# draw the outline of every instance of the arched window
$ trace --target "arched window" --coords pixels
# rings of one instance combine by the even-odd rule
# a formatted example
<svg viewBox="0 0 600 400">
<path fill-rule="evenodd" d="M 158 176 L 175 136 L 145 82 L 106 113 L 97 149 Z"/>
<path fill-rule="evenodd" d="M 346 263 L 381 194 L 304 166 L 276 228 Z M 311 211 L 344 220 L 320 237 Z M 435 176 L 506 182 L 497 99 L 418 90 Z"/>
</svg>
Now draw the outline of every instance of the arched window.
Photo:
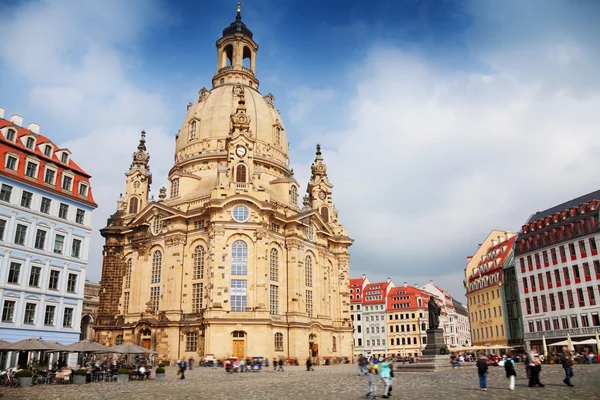
<svg viewBox="0 0 600 400">
<path fill-rule="evenodd" d="M 236 182 L 241 183 L 246 183 L 247 181 L 247 169 L 246 165 L 242 164 L 240 164 L 236 167 L 235 180 Z"/>
<path fill-rule="evenodd" d="M 276 127 L 275 132 L 275 144 L 277 145 L 281 145 L 281 129 L 280 127 Z"/>
<path fill-rule="evenodd" d="M 309 287 L 312 287 L 313 281 L 312 259 L 310 256 L 306 256 L 305 261 L 305 285 Z"/>
<path fill-rule="evenodd" d="M 124 286 L 126 289 L 130 288 L 131 281 L 132 263 L 132 259 L 129 259 L 127 262 L 125 274 L 125 279 Z"/>
<path fill-rule="evenodd" d="M 134 214 L 138 212 L 138 200 L 136 197 L 132 197 L 129 202 L 129 213 Z"/>
<path fill-rule="evenodd" d="M 294 185 L 293 184 L 290 188 L 290 203 L 293 205 L 297 205 L 298 203 L 298 191 L 296 186 Z"/>
<path fill-rule="evenodd" d="M 283 334 L 279 332 L 276 332 L 274 336 L 274 345 L 275 351 L 283 351 Z"/>
<path fill-rule="evenodd" d="M 203 277 L 204 266 L 205 252 L 203 246 L 196 246 L 193 256 L 194 262 L 193 279 L 202 279 Z"/>
<path fill-rule="evenodd" d="M 417 338 L 415 337 L 413 337 L 413 344 L 415 344 L 416 346 L 417 342 Z"/>
<path fill-rule="evenodd" d="M 196 137 L 196 122 L 194 119 L 189 125 L 189 140 L 194 140 Z"/>
<path fill-rule="evenodd" d="M 153 255 L 152 269 L 151 278 L 151 283 L 160 283 L 161 272 L 162 264 L 162 255 L 161 251 L 157 250 L 156 250 Z"/>
<path fill-rule="evenodd" d="M 313 241 L 314 239 L 314 229 L 312 225 L 308 225 L 306 228 L 307 237 L 309 241 Z"/>
<path fill-rule="evenodd" d="M 162 232 L 163 224 L 161 217 L 158 215 L 154 217 L 153 224 L 153 232 L 154 234 L 158 234 Z"/>
<path fill-rule="evenodd" d="M 171 190 L 170 197 L 172 198 L 179 197 L 179 178 L 173 178 L 171 182 Z"/>
<path fill-rule="evenodd" d="M 9 141 L 14 142 L 16 137 L 16 131 L 13 129 L 8 129 L 6 139 Z"/>
<path fill-rule="evenodd" d="M 321 216 L 325 223 L 329 222 L 329 209 L 325 206 L 321 208 Z"/>
<path fill-rule="evenodd" d="M 116 345 L 122 345 L 124 342 L 123 335 L 118 335 L 116 338 Z"/>
<path fill-rule="evenodd" d="M 273 281 L 278 281 L 279 258 L 279 254 L 277 249 L 273 248 L 270 251 L 270 280 Z"/>
<path fill-rule="evenodd" d="M 244 338 L 245 336 L 245 332 L 243 331 L 233 331 L 232 334 L 233 337 L 236 338 Z"/>
<path fill-rule="evenodd" d="M 243 50 L 243 61 L 242 59 L 243 67 L 250 69 L 252 68 L 252 53 L 250 49 L 246 46 L 245 46 Z"/>
<path fill-rule="evenodd" d="M 247 275 L 248 248 L 246 243 L 241 240 L 236 240 L 232 246 L 232 275 Z"/>
<path fill-rule="evenodd" d="M 421 307 L 422 307 L 422 299 L 419 298 L 418 301 L 418 306 Z"/>
<path fill-rule="evenodd" d="M 332 338 L 332 352 L 337 352 L 337 339 L 334 335 Z"/>
</svg>

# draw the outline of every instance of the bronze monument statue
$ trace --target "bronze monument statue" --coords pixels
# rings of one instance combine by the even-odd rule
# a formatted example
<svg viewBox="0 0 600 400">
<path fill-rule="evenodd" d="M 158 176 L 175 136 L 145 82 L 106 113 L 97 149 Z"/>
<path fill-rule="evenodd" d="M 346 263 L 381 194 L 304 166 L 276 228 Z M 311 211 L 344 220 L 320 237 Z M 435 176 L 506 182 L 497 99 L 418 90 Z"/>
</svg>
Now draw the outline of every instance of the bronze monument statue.
<svg viewBox="0 0 600 400">
<path fill-rule="evenodd" d="M 433 295 L 431 295 L 428 304 L 429 327 L 429 329 L 438 329 L 439 327 L 439 318 L 441 311 L 441 307 L 437 304 L 435 299 Z"/>
</svg>

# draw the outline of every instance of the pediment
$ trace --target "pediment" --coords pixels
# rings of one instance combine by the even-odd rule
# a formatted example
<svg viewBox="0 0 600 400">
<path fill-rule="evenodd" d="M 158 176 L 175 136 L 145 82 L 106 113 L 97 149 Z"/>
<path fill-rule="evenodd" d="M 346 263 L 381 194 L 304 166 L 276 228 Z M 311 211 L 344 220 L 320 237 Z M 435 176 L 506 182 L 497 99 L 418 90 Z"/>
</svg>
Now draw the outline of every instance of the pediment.
<svg viewBox="0 0 600 400">
<path fill-rule="evenodd" d="M 304 213 L 298 214 L 297 220 L 306 223 L 307 220 L 309 220 L 316 226 L 318 230 L 325 233 L 329 235 L 334 235 L 334 233 L 328 224 L 325 223 L 320 214 L 315 210 L 311 210 Z"/>
<path fill-rule="evenodd" d="M 41 264 L 44 265 L 46 261 L 44 259 L 38 258 L 32 258 L 31 261 L 31 263 L 37 264 Z"/>
<path fill-rule="evenodd" d="M 29 295 L 24 298 L 27 300 L 31 300 L 38 301 L 40 300 L 39 297 L 33 295 Z"/>
<path fill-rule="evenodd" d="M 51 303 L 58 303 L 60 302 L 59 299 L 54 298 L 50 298 L 46 297 L 45 302 L 48 303 L 48 302 Z"/>
<path fill-rule="evenodd" d="M 15 219 L 18 221 L 24 222 L 28 223 L 31 223 L 31 220 L 22 216 L 20 216 Z"/>
<path fill-rule="evenodd" d="M 4 297 L 15 298 L 19 298 L 20 296 L 18 294 L 10 292 L 6 293 L 4 293 Z"/>
<path fill-rule="evenodd" d="M 170 207 L 163 203 L 159 202 L 153 202 L 149 204 L 128 224 L 129 226 L 136 225 L 147 222 L 153 218 L 157 214 L 164 218 L 175 216 L 180 216 L 185 217 L 185 214 L 176 208 Z"/>
</svg>

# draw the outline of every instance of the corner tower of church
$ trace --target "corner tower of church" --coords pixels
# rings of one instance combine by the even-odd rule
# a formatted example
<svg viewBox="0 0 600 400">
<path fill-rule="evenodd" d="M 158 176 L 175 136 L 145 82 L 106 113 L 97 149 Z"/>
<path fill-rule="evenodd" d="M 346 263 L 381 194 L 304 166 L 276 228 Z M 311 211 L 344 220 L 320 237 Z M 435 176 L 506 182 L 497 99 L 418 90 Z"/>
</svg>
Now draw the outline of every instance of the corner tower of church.
<svg viewBox="0 0 600 400">
<path fill-rule="evenodd" d="M 125 183 L 125 195 L 119 200 L 117 210 L 101 233 L 105 239 L 100 307 L 96 329 L 98 341 L 107 345 L 130 342 L 153 349 L 164 360 L 213 355 L 217 358 L 254 356 L 296 358 L 315 357 L 350 358 L 352 354 L 352 326 L 350 321 L 348 288 L 350 239 L 340 222 L 333 201 L 333 186 L 328 180 L 325 162 L 318 146 L 307 191 L 302 205 L 298 204 L 299 186 L 289 166 L 289 150 L 286 132 L 272 93 L 264 96 L 259 92 L 255 68 L 258 48 L 238 9 L 235 21 L 223 30 L 223 35 L 217 42 L 217 70 L 212 80 L 212 89 L 202 88 L 196 101 L 188 104 L 187 114 L 176 136 L 174 165 L 169 173 L 168 184 L 160 189 L 157 202 L 148 200 L 151 177 L 144 131 Z"/>
</svg>

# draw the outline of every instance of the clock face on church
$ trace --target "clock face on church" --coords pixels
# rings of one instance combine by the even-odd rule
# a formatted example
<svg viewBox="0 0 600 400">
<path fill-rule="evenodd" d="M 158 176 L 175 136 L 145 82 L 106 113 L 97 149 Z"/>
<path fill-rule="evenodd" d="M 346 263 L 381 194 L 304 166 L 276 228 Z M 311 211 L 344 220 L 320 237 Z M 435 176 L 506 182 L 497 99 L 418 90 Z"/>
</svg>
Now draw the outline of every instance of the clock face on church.
<svg viewBox="0 0 600 400">
<path fill-rule="evenodd" d="M 321 190 L 318 195 L 319 199 L 324 200 L 326 198 L 326 194 L 325 191 Z"/>
<path fill-rule="evenodd" d="M 246 148 L 243 146 L 238 146 L 236 149 L 236 154 L 240 157 L 244 157 L 246 153 Z"/>
</svg>

